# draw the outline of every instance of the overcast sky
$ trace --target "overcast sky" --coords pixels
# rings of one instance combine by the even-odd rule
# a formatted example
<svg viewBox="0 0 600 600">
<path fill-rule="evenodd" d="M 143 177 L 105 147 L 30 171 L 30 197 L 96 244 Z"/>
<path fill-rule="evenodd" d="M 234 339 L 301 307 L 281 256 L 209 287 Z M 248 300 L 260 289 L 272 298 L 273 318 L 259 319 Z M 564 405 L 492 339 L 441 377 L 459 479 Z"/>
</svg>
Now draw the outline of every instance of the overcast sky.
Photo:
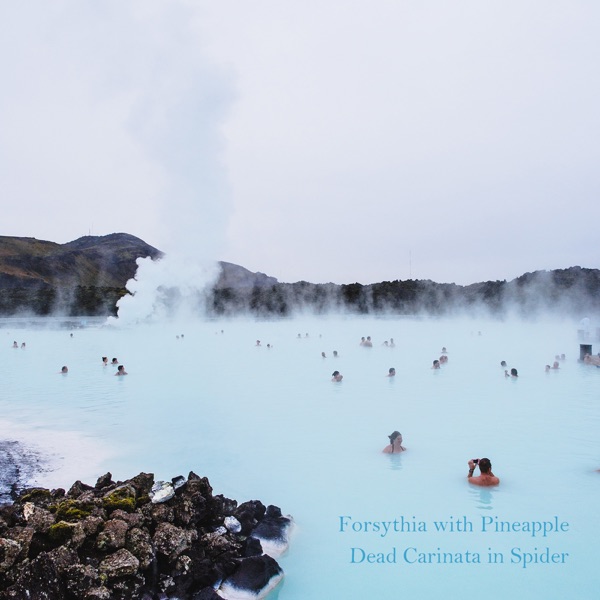
<svg viewBox="0 0 600 600">
<path fill-rule="evenodd" d="M 160 0 L 26 0 L 19 2 L 0 0 L 0 146 L 1 234 L 33 237 L 63 243 L 87 234 L 130 233 L 167 252 L 180 251 L 235 263 L 285 281 L 360 283 L 409 278 L 461 283 L 514 278 L 528 271 L 579 266 L 599 269 L 598 234 L 600 226 L 600 3 L 594 1 L 370 0 Z"/>
</svg>

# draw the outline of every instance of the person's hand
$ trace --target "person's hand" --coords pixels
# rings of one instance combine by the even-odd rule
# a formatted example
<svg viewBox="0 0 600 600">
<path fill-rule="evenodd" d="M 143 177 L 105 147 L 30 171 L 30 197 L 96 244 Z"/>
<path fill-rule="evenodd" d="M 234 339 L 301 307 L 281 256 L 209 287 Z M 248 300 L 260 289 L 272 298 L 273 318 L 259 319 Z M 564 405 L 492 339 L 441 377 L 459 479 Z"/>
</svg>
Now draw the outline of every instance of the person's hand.
<svg viewBox="0 0 600 600">
<path fill-rule="evenodd" d="M 475 464 L 475 463 L 472 459 L 468 461 L 468 465 L 470 470 L 474 470 L 476 465 Z"/>
</svg>

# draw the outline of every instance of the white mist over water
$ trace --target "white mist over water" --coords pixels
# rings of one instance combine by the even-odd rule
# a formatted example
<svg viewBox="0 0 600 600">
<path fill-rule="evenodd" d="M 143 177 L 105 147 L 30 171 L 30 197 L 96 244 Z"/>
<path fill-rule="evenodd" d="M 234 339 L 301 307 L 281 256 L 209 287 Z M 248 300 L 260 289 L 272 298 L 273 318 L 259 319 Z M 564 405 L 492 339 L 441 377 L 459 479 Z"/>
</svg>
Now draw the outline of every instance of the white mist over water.
<svg viewBox="0 0 600 600">
<path fill-rule="evenodd" d="M 129 325 L 146 322 L 161 322 L 175 318 L 183 320 L 187 318 L 197 318 L 204 315 L 202 303 L 204 297 L 203 292 L 208 290 L 219 274 L 218 263 L 175 252 L 157 260 L 153 260 L 149 257 L 137 260 L 138 267 L 135 277 L 127 282 L 127 288 L 132 295 L 123 296 L 117 303 L 119 319 L 109 318 L 108 323 L 112 325 Z"/>
<path fill-rule="evenodd" d="M 158 9 L 152 24 L 163 39 L 157 46 L 153 37 L 148 46 L 154 56 L 131 117 L 131 130 L 153 159 L 163 175 L 163 187 L 158 193 L 161 249 L 165 254 L 160 260 L 140 259 L 135 277 L 126 284 L 131 294 L 118 302 L 118 320 L 125 324 L 165 318 L 199 316 L 202 292 L 211 285 L 218 275 L 217 259 L 223 243 L 229 208 L 229 198 L 223 164 L 220 159 L 222 140 L 221 126 L 232 96 L 231 85 L 223 71 L 212 68 L 204 56 L 197 34 L 186 20 L 192 16 L 180 5 L 171 27 L 164 28 L 161 19 L 163 11 Z M 170 7 L 166 13 L 173 18 Z"/>
<path fill-rule="evenodd" d="M 594 598 L 599 582 L 595 567 L 600 522 L 598 505 L 600 446 L 599 369 L 578 363 L 577 323 L 460 320 L 332 317 L 328 319 L 265 321 L 246 320 L 177 322 L 148 326 L 75 330 L 72 339 L 65 330 L 2 330 L 3 435 L 38 441 L 56 470 L 44 473 L 44 485 L 67 487 L 77 478 L 89 483 L 108 470 L 121 480 L 146 470 L 162 480 L 193 471 L 209 478 L 215 491 L 242 502 L 253 498 L 277 505 L 294 516 L 297 526 L 289 551 L 280 561 L 287 578 L 273 597 L 283 600 L 380 597 L 399 592 L 420 598 L 474 599 L 482 597 L 505 600 L 521 585 L 532 599 Z M 375 553 L 414 547 L 424 552 L 498 552 L 506 556 L 506 564 L 350 564 L 353 546 Z M 569 523 L 569 532 L 534 539 L 524 534 L 439 533 L 431 529 L 433 521 L 465 518 L 477 525 L 487 515 L 510 521 L 544 521 L 556 517 Z M 340 531 L 340 516 L 363 522 L 401 518 L 429 524 L 427 532 L 406 532 L 385 536 Z M 569 552 L 570 560 L 563 565 L 533 565 L 526 569 L 509 562 L 512 547 Z M 477 489 L 465 483 L 468 458 L 488 456 L 502 484 L 496 489 Z M 402 432 L 407 452 L 394 457 L 380 454 L 394 428 Z M 115 378 L 113 367 L 100 366 L 100 356 L 117 357 L 130 375 Z M 448 349 L 449 363 L 436 372 L 429 367 L 444 346 Z M 561 353 L 567 354 L 558 371 L 545 373 L 543 367 Z M 505 379 L 500 360 L 519 370 L 519 380 Z M 75 456 L 80 470 L 75 478 L 64 470 Z M 372 336 L 374 348 L 360 348 L 360 336 Z M 345 375 L 341 385 L 330 382 L 334 369 Z M 11 349 L 13 339 L 27 342 L 27 350 Z M 68 376 L 58 374 L 62 363 L 70 367 Z M 391 366 L 396 367 L 396 378 L 385 377 Z M 395 348 L 381 345 L 393 336 Z M 16 435 L 10 423 L 20 424 Z"/>
</svg>

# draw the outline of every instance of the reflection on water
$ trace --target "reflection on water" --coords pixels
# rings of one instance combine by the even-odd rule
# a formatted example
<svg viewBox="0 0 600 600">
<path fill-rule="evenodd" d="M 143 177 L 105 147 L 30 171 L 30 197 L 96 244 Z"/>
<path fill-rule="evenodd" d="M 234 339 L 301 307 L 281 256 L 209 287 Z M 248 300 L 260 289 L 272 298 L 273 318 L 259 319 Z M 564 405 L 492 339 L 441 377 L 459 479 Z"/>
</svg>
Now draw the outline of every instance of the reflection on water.
<svg viewBox="0 0 600 600">
<path fill-rule="evenodd" d="M 37 443 L 55 466 L 40 483 L 65 488 L 78 478 L 90 484 L 109 469 L 120 480 L 146 470 L 162 480 L 191 471 L 208 476 L 215 491 L 242 502 L 253 498 L 277 505 L 295 517 L 297 528 L 289 551 L 280 561 L 287 578 L 274 597 L 283 600 L 378 597 L 397 592 L 400 579 L 403 592 L 415 598 L 479 598 L 483 585 L 488 599 L 503 600 L 513 593 L 515 585 L 527 586 L 529 598 L 562 599 L 577 590 L 577 599 L 593 598 L 599 581 L 595 562 L 600 522 L 597 498 L 600 491 L 600 456 L 599 370 L 579 365 L 576 329 L 568 324 L 540 323 L 516 324 L 437 320 L 328 318 L 297 321 L 242 321 L 174 324 L 151 328 L 79 328 L 71 338 L 65 329 L 0 329 L 0 374 L 4 385 L 0 403 L 3 437 Z M 351 548 L 363 548 L 367 554 L 414 547 L 423 552 L 499 552 L 509 556 L 512 545 L 524 548 L 547 545 L 577 557 L 567 564 L 517 570 L 509 565 L 453 565 L 350 563 Z M 569 533 L 537 541 L 523 536 L 437 531 L 433 522 L 465 519 L 477 523 L 483 511 L 504 520 L 524 521 L 556 516 L 570 523 Z M 340 514 L 364 522 L 392 520 L 401 516 L 427 524 L 427 532 L 405 531 L 383 537 L 370 533 L 338 532 Z M 499 489 L 476 488 L 466 482 L 466 462 L 473 456 L 489 456 L 501 481 Z M 401 430 L 408 452 L 394 455 L 381 454 L 390 431 Z M 114 377 L 114 368 L 101 366 L 101 356 L 118 357 L 130 375 Z M 563 352 L 568 356 L 557 373 L 545 374 L 544 365 Z M 501 359 L 519 370 L 519 380 L 505 379 Z M 451 359 L 437 371 L 430 368 L 445 346 Z M 373 348 L 359 347 L 361 336 L 372 336 Z M 28 342 L 25 351 L 10 348 L 14 339 Z M 330 382 L 334 369 L 345 375 L 342 383 Z M 68 377 L 57 374 L 63 364 L 69 367 Z M 382 340 L 395 339 L 394 347 L 382 346 Z M 392 365 L 397 376 L 386 377 Z"/>
<path fill-rule="evenodd" d="M 402 453 L 396 453 L 390 454 L 385 455 L 389 461 L 390 466 L 391 470 L 395 470 L 398 471 L 402 469 Z"/>
<path fill-rule="evenodd" d="M 495 489 L 491 488 L 481 487 L 470 485 L 470 491 L 474 499 L 476 508 L 484 510 L 491 510 L 494 508 L 492 502 L 494 494 Z"/>
</svg>

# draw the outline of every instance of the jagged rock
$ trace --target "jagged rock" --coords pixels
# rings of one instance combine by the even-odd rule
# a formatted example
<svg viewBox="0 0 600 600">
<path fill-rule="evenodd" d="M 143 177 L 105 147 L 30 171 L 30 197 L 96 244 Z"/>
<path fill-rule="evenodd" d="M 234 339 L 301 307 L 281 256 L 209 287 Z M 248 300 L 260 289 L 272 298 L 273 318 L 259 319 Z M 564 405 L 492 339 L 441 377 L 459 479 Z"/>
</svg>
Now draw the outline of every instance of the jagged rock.
<svg viewBox="0 0 600 600">
<path fill-rule="evenodd" d="M 127 512 L 133 511 L 136 507 L 137 493 L 134 486 L 129 483 L 124 483 L 105 493 L 102 499 L 103 506 L 107 511 L 111 512 L 115 510 L 123 510 Z"/>
<path fill-rule="evenodd" d="M 150 473 L 145 473 L 143 472 L 130 479 L 129 482 L 134 488 L 139 496 L 148 496 L 154 482 L 154 475 Z"/>
<path fill-rule="evenodd" d="M 120 509 L 116 509 L 111 514 L 111 519 L 119 519 L 126 522 L 128 524 L 129 528 L 142 526 L 144 519 L 143 515 L 138 512 L 129 513 Z"/>
<path fill-rule="evenodd" d="M 85 600 L 111 600 L 112 597 L 109 589 L 103 586 L 91 588 L 86 591 L 84 596 Z"/>
<path fill-rule="evenodd" d="M 80 598 L 86 597 L 87 590 L 94 588 L 100 584 L 100 576 L 98 570 L 89 565 L 75 564 L 65 568 L 64 574 L 66 581 L 66 589 L 73 597 Z"/>
<path fill-rule="evenodd" d="M 270 505 L 267 509 L 265 516 L 252 531 L 251 537 L 260 541 L 264 553 L 276 559 L 287 550 L 289 543 L 289 535 L 293 522 L 290 516 L 282 516 L 281 511 L 278 507 Z"/>
<path fill-rule="evenodd" d="M 104 523 L 104 530 L 98 534 L 96 544 L 97 548 L 102 551 L 113 551 L 124 547 L 126 542 L 126 535 L 129 527 L 125 521 L 118 519 L 110 519 Z"/>
<path fill-rule="evenodd" d="M 139 561 L 132 553 L 122 547 L 114 553 L 106 557 L 100 564 L 99 569 L 100 573 L 104 574 L 110 579 L 118 578 L 130 575 L 134 575 L 137 571 L 140 565 Z"/>
<path fill-rule="evenodd" d="M 260 541 L 246 534 L 258 525 L 266 514 L 277 522 L 284 518 L 276 507 L 265 508 L 260 501 L 252 501 L 238 506 L 236 501 L 213 495 L 208 479 L 191 472 L 186 480 L 180 477 L 172 479 L 177 488 L 169 500 L 153 505 L 149 497 L 154 480 L 153 474 L 142 473 L 128 481 L 115 483 L 109 472 L 99 478 L 94 487 L 76 481 L 68 491 L 37 488 L 17 493 L 13 504 L 0 507 L 0 600 L 148 600 L 172 598 L 183 600 L 216 600 L 215 586 L 233 576 L 227 585 L 247 585 L 251 580 L 260 582 L 252 584 L 261 594 L 280 579 L 279 567 L 273 568 L 268 557 L 258 556 L 262 551 Z M 241 569 L 248 557 L 258 560 Z"/>
<path fill-rule="evenodd" d="M 107 473 L 99 477 L 94 487 L 97 490 L 113 485 L 114 483 L 112 480 L 112 475 L 109 471 Z"/>
<path fill-rule="evenodd" d="M 283 577 L 283 572 L 275 560 L 271 556 L 264 555 L 259 557 L 250 557 L 242 560 L 237 570 L 221 584 L 217 593 L 228 600 L 245 600 L 250 597 L 258 600 L 263 598 L 279 584 Z"/>
<path fill-rule="evenodd" d="M 190 548 L 193 541 L 198 537 L 196 531 L 188 531 L 175 526 L 169 523 L 161 523 L 157 528 L 153 538 L 153 542 L 157 553 L 161 553 L 171 561 L 182 553 Z"/>
<path fill-rule="evenodd" d="M 253 501 L 244 502 L 237 508 L 233 514 L 242 526 L 242 534 L 247 535 L 255 528 L 265 515 L 266 509 L 262 502 L 253 500 Z"/>
<path fill-rule="evenodd" d="M 192 596 L 191 600 L 221 600 L 221 596 L 218 595 L 212 587 L 206 587 L 198 592 Z"/>
<path fill-rule="evenodd" d="M 37 530 L 44 532 L 54 523 L 55 519 L 53 514 L 49 511 L 43 508 L 35 506 L 32 502 L 26 502 L 23 506 L 23 514 L 26 521 L 29 526 Z"/>
<path fill-rule="evenodd" d="M 246 540 L 246 544 L 245 555 L 246 557 L 255 556 L 259 556 L 263 554 L 263 550 L 260 542 L 257 538 L 249 537 Z"/>
<path fill-rule="evenodd" d="M 139 528 L 132 528 L 127 535 L 126 548 L 139 560 L 141 569 L 144 570 L 148 568 L 154 559 L 155 555 L 150 534 L 146 531 Z"/>
<path fill-rule="evenodd" d="M 95 535 L 103 524 L 104 520 L 98 516 L 91 515 L 85 518 L 82 522 L 82 526 L 84 531 L 87 536 L 91 536 Z"/>
<path fill-rule="evenodd" d="M 93 490 L 94 488 L 81 482 L 81 481 L 77 480 L 71 487 L 68 491 L 67 495 L 72 498 L 77 498 L 85 492 Z"/>
<path fill-rule="evenodd" d="M 20 544 L 13 540 L 4 538 L 0 538 L 0 573 L 3 573 L 7 571 L 12 567 L 20 553 L 22 548 Z"/>
<path fill-rule="evenodd" d="M 174 489 L 176 490 L 181 487 L 186 483 L 186 481 L 185 477 L 181 476 L 177 476 L 177 477 L 172 478 L 171 484 L 172 483 Z"/>
<path fill-rule="evenodd" d="M 78 562 L 77 556 L 75 552 L 64 547 L 60 547 L 49 552 L 43 552 L 31 561 L 25 561 L 23 567 L 19 572 L 19 578 L 0 598 L 10 598 L 16 600 L 31 600 L 31 598 L 39 598 L 45 600 L 63 600 L 66 596 L 66 588 L 63 576 L 69 566 Z M 37 591 L 32 593 L 32 589 Z"/>
</svg>

